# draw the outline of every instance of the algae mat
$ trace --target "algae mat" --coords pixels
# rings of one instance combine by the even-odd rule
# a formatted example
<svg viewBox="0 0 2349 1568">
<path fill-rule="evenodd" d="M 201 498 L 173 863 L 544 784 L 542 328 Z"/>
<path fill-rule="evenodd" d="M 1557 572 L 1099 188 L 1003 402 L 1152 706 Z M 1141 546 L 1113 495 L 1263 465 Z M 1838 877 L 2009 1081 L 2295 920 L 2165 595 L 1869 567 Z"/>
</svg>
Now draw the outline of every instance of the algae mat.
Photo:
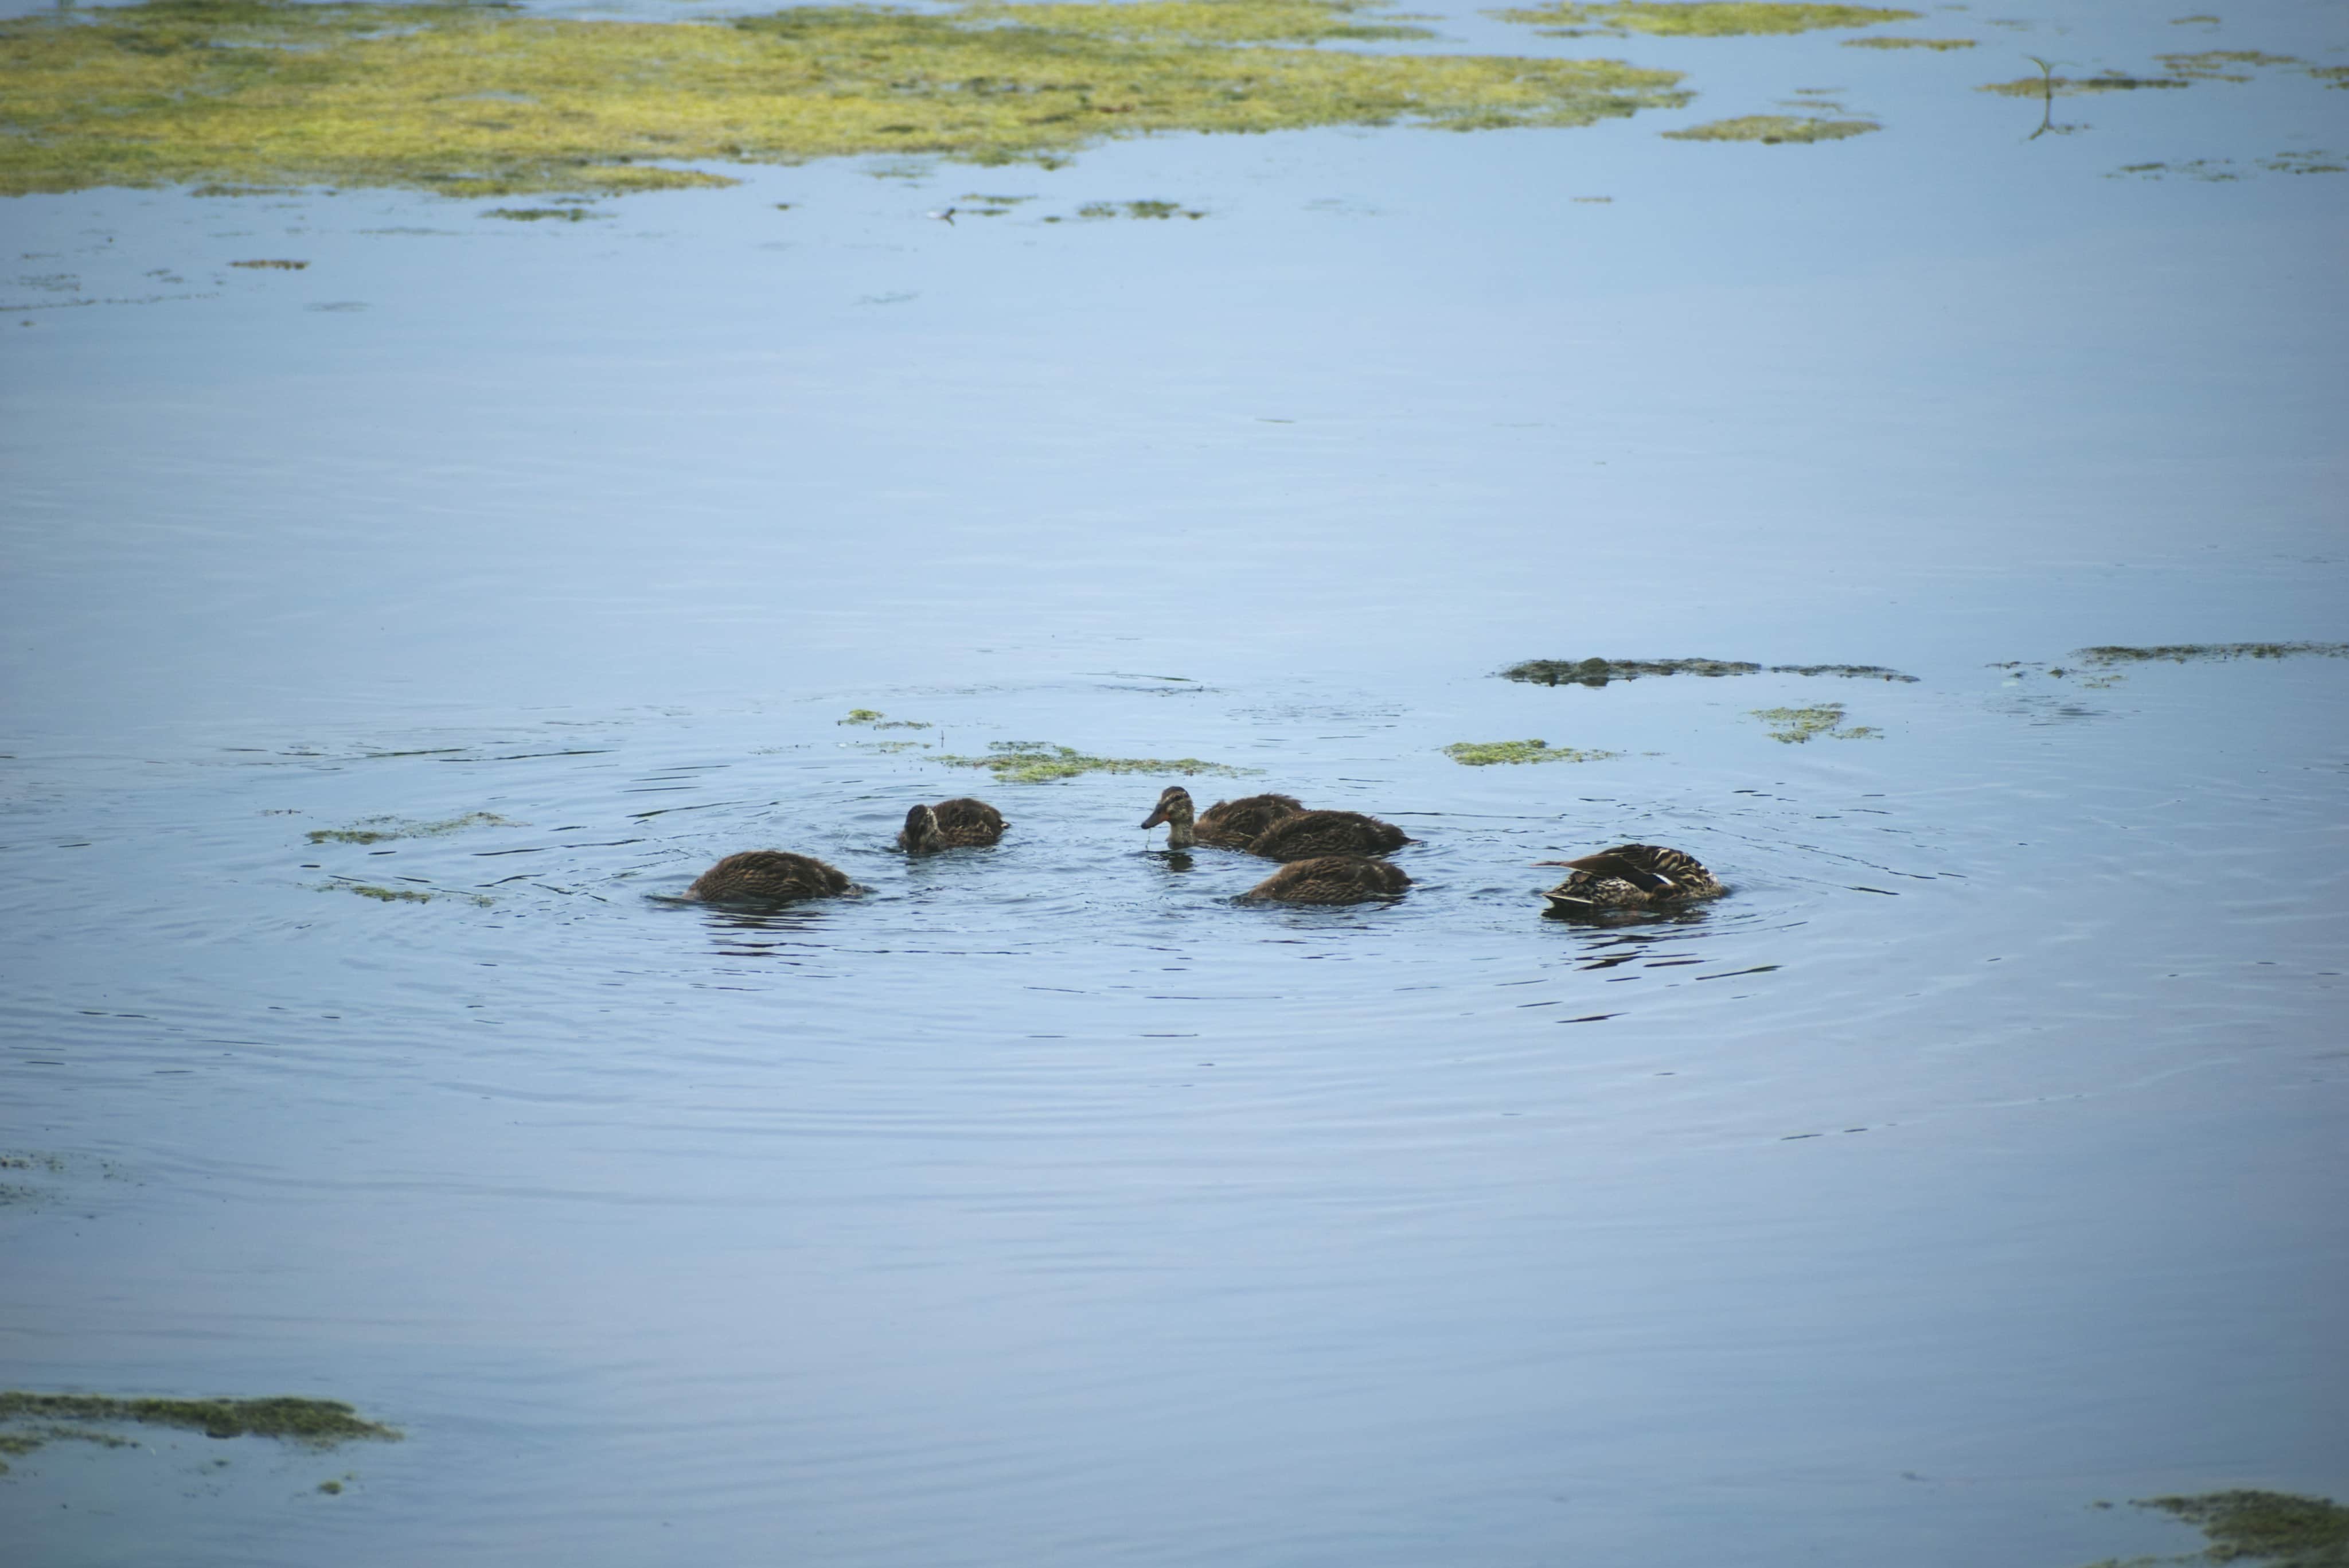
<svg viewBox="0 0 2349 1568">
<path fill-rule="evenodd" d="M 1314 45 L 1419 35 L 1352 0 L 1152 0 L 1123 5 L 970 5 L 935 15 L 865 6 L 808 8 L 713 22 L 631 23 L 548 18 L 489 5 L 292 5 L 265 0 L 157 0 L 146 5 L 0 24 L 0 194 L 171 182 L 420 186 L 464 195 L 553 191 L 609 191 L 730 182 L 688 161 L 781 162 L 862 153 L 926 154 L 982 162 L 1056 161 L 1107 137 L 1180 130 L 1244 132 L 1341 124 L 1413 123 L 1451 130 L 1576 125 L 1687 101 L 1677 74 L 1606 61 L 1364 52 Z"/>
</svg>

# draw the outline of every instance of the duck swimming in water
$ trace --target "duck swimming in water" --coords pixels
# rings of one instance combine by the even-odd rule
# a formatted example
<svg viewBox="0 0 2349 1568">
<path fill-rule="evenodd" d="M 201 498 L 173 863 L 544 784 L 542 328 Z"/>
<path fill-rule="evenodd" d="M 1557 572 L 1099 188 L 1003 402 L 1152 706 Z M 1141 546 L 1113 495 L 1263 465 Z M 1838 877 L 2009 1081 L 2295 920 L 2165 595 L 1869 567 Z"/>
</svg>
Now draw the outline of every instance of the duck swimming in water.
<svg viewBox="0 0 2349 1568">
<path fill-rule="evenodd" d="M 1169 786 L 1143 827 L 1169 825 L 1168 848 L 1179 851 L 1203 841 L 1285 861 L 1335 855 L 1381 855 L 1412 841 L 1397 827 L 1361 814 L 1343 811 L 1282 810 L 1274 814 L 1271 806 L 1298 807 L 1291 796 L 1262 795 L 1218 805 L 1195 825 L 1193 802 L 1183 786 Z M 1206 836 L 1210 819 L 1215 819 L 1216 837 Z"/>
<path fill-rule="evenodd" d="M 1155 808 L 1142 826 L 1145 830 L 1164 823 L 1170 825 L 1169 849 L 1181 850 L 1197 843 L 1244 850 L 1267 828 L 1281 820 L 1304 814 L 1302 803 L 1287 794 L 1261 794 L 1226 802 L 1220 801 L 1194 818 L 1193 803 L 1185 789 L 1178 785 L 1164 789 Z"/>
<path fill-rule="evenodd" d="M 1358 855 L 1332 855 L 1293 860 L 1244 895 L 1245 898 L 1301 904 L 1330 905 L 1349 904 L 1398 897 L 1411 885 L 1410 878 L 1398 867 L 1383 860 Z"/>
<path fill-rule="evenodd" d="M 1549 914 L 1572 915 L 1625 909 L 1666 908 L 1722 896 L 1727 889 L 1699 862 L 1683 852 L 1659 846 L 1632 844 L 1619 846 L 1578 859 L 1536 863 L 1569 868 L 1567 878 L 1544 894 Z"/>
<path fill-rule="evenodd" d="M 995 807 L 976 798 L 959 797 L 930 805 L 921 804 L 909 809 L 896 846 L 909 853 L 927 853 L 952 847 L 989 846 L 999 841 L 1009 825 Z"/>
<path fill-rule="evenodd" d="M 832 866 L 809 857 L 778 850 L 756 850 L 726 857 L 697 878 L 684 897 L 710 903 L 773 904 L 815 898 L 836 897 L 848 893 L 854 886 L 848 877 Z"/>
</svg>

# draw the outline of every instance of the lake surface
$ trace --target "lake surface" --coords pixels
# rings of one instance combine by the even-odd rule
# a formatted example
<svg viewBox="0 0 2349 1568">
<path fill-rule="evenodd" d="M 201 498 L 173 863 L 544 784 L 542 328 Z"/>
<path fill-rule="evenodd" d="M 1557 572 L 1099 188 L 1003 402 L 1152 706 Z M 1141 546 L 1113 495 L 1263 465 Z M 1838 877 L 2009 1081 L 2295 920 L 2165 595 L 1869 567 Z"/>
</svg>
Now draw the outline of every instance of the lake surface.
<svg viewBox="0 0 2349 1568">
<path fill-rule="evenodd" d="M 1458 47 L 1609 56 L 1691 72 L 1692 107 L 1571 131 L 1332 131 L 1106 144 L 1058 171 L 822 162 L 531 224 L 397 191 L 220 198 L 117 190 L 6 203 L 0 670 L 0 1150 L 26 1158 L 0 1206 L 0 1383 L 16 1388 L 346 1398 L 408 1439 L 320 1453 L 142 1431 L 137 1450 L 53 1443 L 0 1478 L 0 1529 L 42 1564 L 507 1562 L 921 1564 L 2077 1563 L 2198 1544 L 2183 1526 L 2096 1502 L 2244 1485 L 2349 1496 L 2349 1114 L 2348 660 L 2321 656 L 2084 666 L 2082 647 L 2349 638 L 2343 450 L 2349 178 L 2261 163 L 2349 147 L 2349 94 L 2279 66 L 2165 89 L 2038 100 L 1974 92 L 2053 60 L 2076 77 L 2188 48 L 2349 59 L 2337 8 L 2267 5 L 2179 25 L 2163 8 L 2030 5 L 1994 23 L 1953 8 L 1900 31 L 1980 40 L 1945 55 L 1791 39 L 1557 39 L 1446 5 Z M 1402 824 L 1413 890 L 1395 905 L 1292 911 L 1233 902 L 1268 867 L 1136 827 L 1169 782 L 1209 799 L 1270 787 Z M 1599 927 L 1542 919 L 1535 863 L 1634 839 L 1690 850 L 1733 890 L 1683 919 Z M 767 846 L 827 857 L 863 896 L 762 917 L 666 902 L 720 854 Z M 1495 678 L 1517 659 L 1596 656 L 1884 665 L 1914 682 L 1776 673 L 1545 688 Z M 1886 129 L 1814 147 L 1674 142 L 1658 131 L 1773 107 L 1807 87 Z M 1023 741 L 1257 771 L 1007 783 L 937 760 Z M 968 792 L 1013 820 L 1002 846 L 908 863 L 889 844 L 908 804 Z M 1444 745 L 1538 737 L 1609 759 L 1471 769 Z M 1784 742 L 1754 711 L 1832 705 L 1865 734 Z M 1083 204 L 1161 199 L 1205 217 L 1084 220 Z M 1030 195 L 1000 216 L 927 217 L 973 192 Z"/>
</svg>

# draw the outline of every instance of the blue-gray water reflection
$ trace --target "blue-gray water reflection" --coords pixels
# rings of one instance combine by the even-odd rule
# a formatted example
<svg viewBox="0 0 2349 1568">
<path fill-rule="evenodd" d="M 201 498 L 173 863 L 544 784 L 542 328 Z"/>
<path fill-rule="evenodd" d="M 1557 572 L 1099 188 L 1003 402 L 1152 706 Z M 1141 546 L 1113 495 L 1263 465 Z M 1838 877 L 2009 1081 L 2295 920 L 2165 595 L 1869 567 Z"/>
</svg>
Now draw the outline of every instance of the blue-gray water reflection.
<svg viewBox="0 0 2349 1568">
<path fill-rule="evenodd" d="M 8 742 L 0 747 L 5 1147 L 56 1154 L 0 1211 L 9 1385 L 349 1397 L 410 1439 L 322 1457 L 163 1437 L 129 1454 L 53 1444 L 0 1482 L 0 1521 L 42 1562 L 454 1561 L 988 1563 L 1681 1561 L 2066 1564 L 2184 1543 L 2091 1501 L 2244 1483 L 2349 1492 L 2340 1361 L 2344 661 L 2316 658 L 2045 673 L 2082 644 L 2341 636 L 2339 190 L 2323 176 L 2128 183 L 2100 175 L 2138 155 L 2256 157 L 2339 129 L 2349 98 L 2306 82 L 2090 102 L 2095 132 L 2025 144 L 2036 107 L 1970 92 L 2029 47 L 2135 60 L 2176 29 L 2052 11 L 1985 59 L 1889 58 L 1817 39 L 1608 47 L 1698 74 L 1690 114 L 1564 133 L 1165 139 L 1017 176 L 1045 209 L 1178 194 L 1211 215 L 1185 224 L 926 222 L 971 176 L 810 166 L 549 232 L 379 192 L 222 202 L 149 192 L 22 200 L 5 217 L 27 274 L 78 275 L 88 305 L 5 316 Z M 1402 824 L 1413 890 L 1393 906 L 1296 911 L 1233 903 L 1264 865 L 1135 829 L 1167 776 L 1010 784 L 934 761 L 1019 740 L 1261 770 L 1194 793 L 1278 788 Z M 1541 919 L 1536 862 L 1633 838 L 1692 850 L 1734 890 L 1686 919 L 1602 927 Z M 1603 654 L 1888 664 L 1917 684 L 1772 675 L 1541 689 L 1491 678 L 1514 659 Z M 763 845 L 822 855 L 864 890 L 824 906 L 747 917 L 669 901 L 719 855 Z M 1690 147 L 1654 130 L 1833 84 L 1889 129 L 1834 147 Z M 907 804 L 968 791 L 1014 820 L 1002 846 L 911 862 L 889 847 Z M 2230 12 L 2220 46 L 2325 50 L 2306 11 Z M 1609 760 L 1468 769 L 1442 746 L 1539 736 Z M 1781 743 L 1754 711 L 1826 704 L 1878 736 Z M 1563 47 L 1465 13 L 1446 26 L 1476 47 Z M 224 264 L 294 246 L 308 271 L 254 276 Z"/>
</svg>

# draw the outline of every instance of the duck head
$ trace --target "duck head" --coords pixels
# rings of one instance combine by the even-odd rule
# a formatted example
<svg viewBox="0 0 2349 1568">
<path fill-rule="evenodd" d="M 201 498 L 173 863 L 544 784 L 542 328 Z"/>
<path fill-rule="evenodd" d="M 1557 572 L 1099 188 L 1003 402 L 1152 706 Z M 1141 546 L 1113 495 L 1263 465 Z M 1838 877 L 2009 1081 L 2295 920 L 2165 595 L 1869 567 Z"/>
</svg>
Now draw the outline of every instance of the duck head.
<svg viewBox="0 0 2349 1568">
<path fill-rule="evenodd" d="M 934 808 L 926 804 L 910 807 L 898 839 L 899 847 L 910 853 L 919 853 L 942 847 L 938 825 Z"/>
<path fill-rule="evenodd" d="M 1164 791 L 1154 809 L 1141 826 L 1146 830 L 1164 823 L 1169 826 L 1168 848 L 1182 849 L 1193 845 L 1194 804 L 1186 790 L 1178 785 L 1169 787 Z"/>
</svg>

